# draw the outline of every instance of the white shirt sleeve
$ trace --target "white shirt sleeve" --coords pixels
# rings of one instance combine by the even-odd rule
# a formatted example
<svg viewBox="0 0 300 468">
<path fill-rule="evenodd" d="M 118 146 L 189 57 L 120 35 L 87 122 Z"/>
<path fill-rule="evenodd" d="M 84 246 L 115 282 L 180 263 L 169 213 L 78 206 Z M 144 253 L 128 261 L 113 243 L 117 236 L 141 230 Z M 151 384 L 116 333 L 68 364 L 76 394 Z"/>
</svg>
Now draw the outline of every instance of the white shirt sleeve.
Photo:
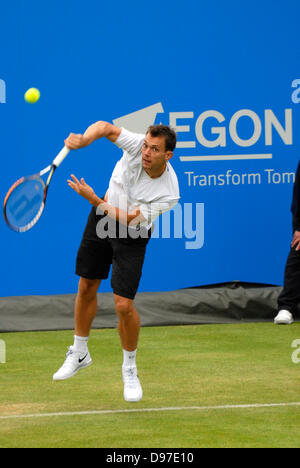
<svg viewBox="0 0 300 468">
<path fill-rule="evenodd" d="M 134 133 L 122 128 L 121 133 L 115 142 L 117 146 L 125 151 L 129 157 L 134 158 L 140 154 L 145 137 L 145 135 L 141 134 Z"/>
</svg>

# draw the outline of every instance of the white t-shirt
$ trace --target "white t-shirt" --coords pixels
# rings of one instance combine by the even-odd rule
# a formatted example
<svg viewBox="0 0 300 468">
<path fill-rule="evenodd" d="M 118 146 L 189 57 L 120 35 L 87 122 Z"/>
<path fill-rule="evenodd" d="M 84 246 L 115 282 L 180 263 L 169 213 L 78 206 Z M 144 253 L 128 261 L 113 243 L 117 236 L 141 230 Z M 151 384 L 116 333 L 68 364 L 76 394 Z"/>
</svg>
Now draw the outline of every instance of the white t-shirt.
<svg viewBox="0 0 300 468">
<path fill-rule="evenodd" d="M 177 203 L 180 198 L 178 181 L 175 173 L 170 163 L 168 161 L 166 169 L 160 177 L 156 178 L 151 178 L 142 167 L 142 146 L 146 135 L 133 133 L 123 128 L 115 144 L 120 148 L 124 150 L 123 156 L 117 163 L 112 174 L 109 185 L 107 202 L 113 206 L 124 210 L 131 211 L 138 207 L 146 221 L 139 225 L 150 228 L 154 220 L 161 214 L 173 208 Z"/>
</svg>

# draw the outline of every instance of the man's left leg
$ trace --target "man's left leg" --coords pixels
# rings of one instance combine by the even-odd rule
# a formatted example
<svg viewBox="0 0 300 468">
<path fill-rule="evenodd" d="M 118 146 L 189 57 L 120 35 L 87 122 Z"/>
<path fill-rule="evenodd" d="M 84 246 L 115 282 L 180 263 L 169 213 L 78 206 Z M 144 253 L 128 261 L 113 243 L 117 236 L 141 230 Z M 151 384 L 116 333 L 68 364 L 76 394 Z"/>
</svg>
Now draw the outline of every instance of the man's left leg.
<svg viewBox="0 0 300 468">
<path fill-rule="evenodd" d="M 147 244 L 151 235 L 151 231 L 146 231 L 145 235 L 134 238 L 130 235 L 126 238 L 109 239 L 113 249 L 112 270 L 111 284 L 114 294 L 115 308 L 119 319 L 118 326 L 123 352 L 123 359 L 122 372 L 124 384 L 124 397 L 126 401 L 136 402 L 142 399 L 143 394 L 137 372 L 136 361 L 136 355 L 139 337 L 140 327 L 140 317 L 134 305 L 134 299 L 136 295 L 141 277 Z"/>
<path fill-rule="evenodd" d="M 138 313 L 134 306 L 134 301 L 130 299 L 114 294 L 115 306 L 119 321 L 118 324 L 118 329 L 123 349 L 129 352 L 134 352 L 137 348 L 140 329 L 140 318 Z"/>
<path fill-rule="evenodd" d="M 118 322 L 118 329 L 123 350 L 123 358 L 122 373 L 124 384 L 124 400 L 131 402 L 139 402 L 142 398 L 143 394 L 137 372 L 136 359 L 136 354 L 140 329 L 140 319 L 137 310 L 135 309 L 133 300 L 114 294 L 115 306 L 119 321 Z"/>
</svg>

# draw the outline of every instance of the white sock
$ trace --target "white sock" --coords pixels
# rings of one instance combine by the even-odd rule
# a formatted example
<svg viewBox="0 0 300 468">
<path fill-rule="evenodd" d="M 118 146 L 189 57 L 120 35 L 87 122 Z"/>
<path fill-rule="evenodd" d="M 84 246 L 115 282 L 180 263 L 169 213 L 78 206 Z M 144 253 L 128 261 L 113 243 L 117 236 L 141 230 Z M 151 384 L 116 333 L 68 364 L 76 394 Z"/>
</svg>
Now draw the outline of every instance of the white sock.
<svg viewBox="0 0 300 468">
<path fill-rule="evenodd" d="M 74 343 L 73 348 L 74 346 L 74 351 L 82 353 L 87 353 L 88 351 L 87 345 L 89 337 L 82 337 L 74 335 Z"/>
<path fill-rule="evenodd" d="M 132 367 L 136 366 L 136 354 L 137 350 L 133 351 L 127 351 L 123 349 L 123 366 L 126 367 Z"/>
</svg>

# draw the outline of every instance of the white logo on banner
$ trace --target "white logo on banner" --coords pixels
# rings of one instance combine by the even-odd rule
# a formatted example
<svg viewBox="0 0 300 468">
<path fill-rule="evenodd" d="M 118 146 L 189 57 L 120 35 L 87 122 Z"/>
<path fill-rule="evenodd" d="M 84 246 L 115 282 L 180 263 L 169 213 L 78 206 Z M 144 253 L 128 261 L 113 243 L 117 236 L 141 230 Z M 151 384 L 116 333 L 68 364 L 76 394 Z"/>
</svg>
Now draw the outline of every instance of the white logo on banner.
<svg viewBox="0 0 300 468">
<path fill-rule="evenodd" d="M 158 103 L 142 109 L 119 118 L 113 120 L 113 124 L 119 127 L 123 127 L 130 131 L 138 133 L 145 133 L 150 125 L 153 125 L 154 122 L 158 113 L 163 113 L 164 111 L 161 103 Z"/>
<path fill-rule="evenodd" d="M 277 133 L 285 145 L 293 145 L 292 109 L 289 108 L 284 110 L 284 118 L 277 117 L 272 109 L 265 109 L 263 122 L 260 118 L 257 113 L 249 109 L 243 109 L 239 110 L 232 115 L 226 126 L 226 118 L 221 112 L 214 110 L 208 110 L 203 112 L 198 116 L 195 117 L 194 111 L 174 112 L 169 112 L 169 120 L 168 124 L 175 130 L 178 136 L 177 148 L 184 149 L 196 149 L 197 143 L 206 148 L 226 147 L 229 139 L 241 148 L 248 148 L 253 146 L 260 140 L 263 134 L 265 147 L 273 146 L 273 132 Z M 117 126 L 124 127 L 129 130 L 139 133 L 144 133 L 150 125 L 154 123 L 158 114 L 163 114 L 164 110 L 161 102 L 116 119 L 112 122 Z M 257 159 L 272 159 L 272 153 L 268 152 L 256 154 L 210 155 L 204 155 L 178 156 L 182 162 L 201 161 L 209 161 Z M 246 118 L 251 121 L 253 128 L 252 134 L 246 139 L 241 136 L 238 131 L 238 123 L 242 118 Z M 196 139 L 191 139 L 191 127 L 192 123 L 194 127 Z M 294 101 L 300 92 L 298 88 L 295 92 Z M 187 140 L 181 140 L 182 133 L 186 135 Z M 208 122 L 215 122 L 208 129 Z M 295 80 L 294 84 L 299 80 Z"/>
<path fill-rule="evenodd" d="M 238 146 L 243 148 L 247 148 L 255 145 L 264 133 L 264 140 L 265 146 L 271 146 L 273 143 L 273 132 L 275 129 L 285 145 L 292 145 L 293 141 L 292 128 L 292 109 L 285 109 L 284 124 L 281 123 L 271 108 L 264 111 L 264 121 L 262 122 L 259 116 L 253 110 L 247 109 L 241 109 L 232 115 L 227 125 L 225 116 L 221 113 L 215 110 L 209 110 L 201 113 L 193 123 L 195 128 L 196 140 L 182 141 L 178 141 L 177 148 L 196 148 L 197 142 L 202 146 L 208 148 L 226 147 L 229 139 Z M 239 154 L 227 155 L 180 156 L 181 162 L 202 161 L 238 160 L 253 159 L 272 159 L 272 154 L 268 152 L 261 154 Z M 184 133 L 189 134 L 191 131 L 191 125 L 178 125 L 177 120 L 185 120 L 188 124 L 195 119 L 194 112 L 170 112 L 170 125 L 175 129 L 177 133 Z M 238 124 L 241 118 L 246 118 L 251 121 L 253 128 L 252 136 L 244 140 L 238 132 Z M 206 135 L 203 127 L 207 127 L 208 122 L 214 122 L 210 128 L 206 130 Z"/>
<path fill-rule="evenodd" d="M 6 84 L 4 80 L 0 79 L 0 103 L 2 104 L 6 103 Z"/>
</svg>

